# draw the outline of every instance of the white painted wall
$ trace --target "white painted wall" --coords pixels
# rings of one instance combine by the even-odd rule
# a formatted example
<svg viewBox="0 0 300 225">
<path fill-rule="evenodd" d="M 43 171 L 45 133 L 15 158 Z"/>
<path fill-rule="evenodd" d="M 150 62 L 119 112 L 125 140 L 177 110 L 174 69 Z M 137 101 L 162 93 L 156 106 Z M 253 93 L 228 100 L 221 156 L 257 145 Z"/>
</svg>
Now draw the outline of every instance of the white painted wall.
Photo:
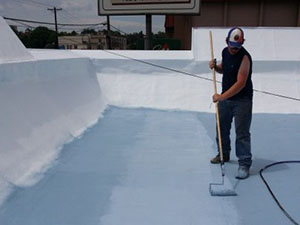
<svg viewBox="0 0 300 225">
<path fill-rule="evenodd" d="M 244 46 L 250 53 L 251 51 L 252 56 L 255 61 L 262 60 L 284 60 L 295 61 L 300 59 L 300 45 L 297 43 L 300 38 L 300 28 L 276 28 L 272 27 L 268 28 L 256 27 L 251 28 L 247 27 L 242 27 L 244 34 L 245 41 Z M 211 57 L 210 52 L 209 31 L 212 31 L 214 52 L 216 58 L 219 58 L 223 49 L 226 45 L 225 39 L 226 39 L 229 29 L 230 28 L 194 28 L 192 32 L 192 49 L 195 60 L 209 60 Z"/>
</svg>

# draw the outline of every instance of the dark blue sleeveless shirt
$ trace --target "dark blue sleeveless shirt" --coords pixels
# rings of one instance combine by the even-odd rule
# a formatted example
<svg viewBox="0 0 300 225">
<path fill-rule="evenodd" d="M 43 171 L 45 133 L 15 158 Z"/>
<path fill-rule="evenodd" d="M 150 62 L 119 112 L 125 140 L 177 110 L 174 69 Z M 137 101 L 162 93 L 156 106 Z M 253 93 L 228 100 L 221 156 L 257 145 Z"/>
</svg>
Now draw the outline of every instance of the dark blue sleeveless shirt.
<svg viewBox="0 0 300 225">
<path fill-rule="evenodd" d="M 249 99 L 251 100 L 253 96 L 253 87 L 251 78 L 252 72 L 252 59 L 250 55 L 246 50 L 246 49 L 242 47 L 237 54 L 233 55 L 229 53 L 228 49 L 227 47 L 223 49 L 222 54 L 222 66 L 223 70 L 222 87 L 222 93 L 226 92 L 237 80 L 237 78 L 238 72 L 243 58 L 246 54 L 248 56 L 250 63 L 250 67 L 248 77 L 246 84 L 246 85 L 240 92 L 233 96 L 229 98 L 230 100 L 243 99 Z"/>
</svg>

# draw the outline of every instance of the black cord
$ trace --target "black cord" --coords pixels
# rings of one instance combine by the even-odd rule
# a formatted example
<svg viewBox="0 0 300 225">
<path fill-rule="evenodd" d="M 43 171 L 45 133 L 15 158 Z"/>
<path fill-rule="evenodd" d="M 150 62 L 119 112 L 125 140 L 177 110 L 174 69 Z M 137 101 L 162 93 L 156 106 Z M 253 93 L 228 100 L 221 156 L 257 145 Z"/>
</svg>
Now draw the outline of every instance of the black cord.
<svg viewBox="0 0 300 225">
<path fill-rule="evenodd" d="M 211 81 L 213 81 L 213 79 L 208 78 L 204 77 L 191 73 L 175 69 L 159 65 L 145 61 L 134 58 L 124 55 L 111 51 L 106 50 L 102 50 L 104 51 L 117 56 L 141 63 L 149 65 L 155 67 L 167 70 L 174 72 L 179 73 L 190 76 L 206 80 Z"/>
<path fill-rule="evenodd" d="M 207 78 L 202 76 L 187 72 L 171 68 L 159 65 L 142 60 L 137 59 L 127 56 L 114 52 L 105 50 L 104 51 L 117 56 L 128 59 L 145 64 L 167 70 L 178 73 L 190 76 L 201 79 L 209 81 L 213 81 L 213 79 Z M 300 98 L 299 98 L 288 96 L 278 94 L 265 91 L 261 91 L 259 90 L 253 89 L 253 91 L 260 93 L 277 97 L 283 98 L 300 102 Z M 217 81 L 217 83 L 221 83 L 222 82 Z"/>
<path fill-rule="evenodd" d="M 270 164 L 266 166 L 260 170 L 260 176 L 267 188 L 271 195 L 275 201 L 276 203 L 282 211 L 287 217 L 294 225 L 299 225 L 288 213 L 283 207 L 272 191 L 269 185 L 265 179 L 262 174 L 262 172 L 268 168 L 279 164 L 292 163 L 300 163 L 300 161 L 281 161 L 277 162 Z"/>
<path fill-rule="evenodd" d="M 282 211 L 287 217 L 294 225 L 299 225 L 288 213 L 282 206 L 272 191 L 269 185 L 265 179 L 262 174 L 263 171 L 272 166 L 285 163 L 300 163 L 300 161 L 280 161 L 268 165 L 261 169 L 260 172 L 260 176 L 265 184 L 270 193 L 277 204 Z M 178 73 L 206 80 L 210 81 L 214 81 L 213 80 L 208 78 L 197 75 L 190 73 L 174 69 L 159 65 L 154 64 L 152 63 L 137 59 L 110 51 L 104 50 L 105 51 L 111 54 L 119 56 L 125 58 L 142 63 L 152 66 L 164 69 Z M 300 99 L 298 98 L 291 97 L 277 94 L 264 91 L 254 90 L 254 91 L 273 96 L 289 99 L 291 100 L 300 101 Z"/>
</svg>

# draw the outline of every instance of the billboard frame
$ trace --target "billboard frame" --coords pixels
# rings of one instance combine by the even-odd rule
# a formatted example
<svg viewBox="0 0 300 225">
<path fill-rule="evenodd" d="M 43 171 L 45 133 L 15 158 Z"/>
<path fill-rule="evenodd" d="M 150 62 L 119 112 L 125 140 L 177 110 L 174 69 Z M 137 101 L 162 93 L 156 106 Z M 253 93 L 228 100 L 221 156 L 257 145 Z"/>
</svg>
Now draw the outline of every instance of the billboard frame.
<svg viewBox="0 0 300 225">
<path fill-rule="evenodd" d="M 200 15 L 200 10 L 201 0 L 190 0 L 188 4 L 186 1 L 179 2 L 181 3 L 175 2 L 175 3 L 171 1 L 167 3 L 162 1 L 154 0 L 151 4 L 151 0 L 146 1 L 148 2 L 143 2 L 143 0 L 134 0 L 141 2 L 116 4 L 112 4 L 112 0 L 98 0 L 98 16 L 119 15 L 144 15 L 148 14 L 155 15 L 162 15 L 171 14 L 175 15 L 179 14 L 186 15 Z M 128 0 L 126 1 L 132 1 Z"/>
</svg>

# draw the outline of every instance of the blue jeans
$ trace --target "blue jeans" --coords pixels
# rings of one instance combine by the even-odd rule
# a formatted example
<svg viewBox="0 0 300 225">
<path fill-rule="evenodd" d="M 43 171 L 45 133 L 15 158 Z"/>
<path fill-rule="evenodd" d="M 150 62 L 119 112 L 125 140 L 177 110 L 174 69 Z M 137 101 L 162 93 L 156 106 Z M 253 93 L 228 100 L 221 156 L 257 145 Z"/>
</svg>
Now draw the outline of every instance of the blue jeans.
<svg viewBox="0 0 300 225">
<path fill-rule="evenodd" d="M 252 163 L 251 144 L 251 140 L 250 129 L 252 117 L 252 99 L 242 99 L 240 100 L 225 100 L 218 103 L 220 121 L 220 125 L 222 144 L 223 151 L 224 155 L 230 155 L 231 148 L 230 135 L 231 125 L 234 117 L 236 137 L 236 154 L 240 166 L 244 166 L 250 168 Z M 218 142 L 218 134 L 217 136 L 217 144 Z"/>
</svg>

